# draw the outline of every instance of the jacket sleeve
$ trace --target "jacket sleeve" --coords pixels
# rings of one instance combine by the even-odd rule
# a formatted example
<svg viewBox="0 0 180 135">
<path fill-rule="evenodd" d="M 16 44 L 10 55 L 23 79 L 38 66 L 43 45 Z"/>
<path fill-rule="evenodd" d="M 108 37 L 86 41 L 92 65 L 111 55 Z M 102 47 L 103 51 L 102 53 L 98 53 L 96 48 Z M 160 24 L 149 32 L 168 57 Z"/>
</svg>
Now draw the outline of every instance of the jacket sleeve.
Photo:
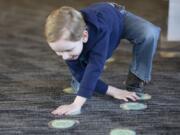
<svg viewBox="0 0 180 135">
<path fill-rule="evenodd" d="M 65 61 L 68 66 L 68 67 L 71 72 L 71 73 L 79 83 L 81 82 L 85 69 L 81 67 L 80 62 L 75 60 L 76 61 L 65 60 L 67 61 Z M 105 82 L 100 79 L 98 79 L 95 89 L 96 92 L 100 93 L 105 95 L 107 91 L 108 87 L 108 86 Z"/>
<path fill-rule="evenodd" d="M 99 82 L 98 80 L 103 70 L 105 63 L 107 55 L 108 50 L 109 36 L 108 36 L 106 31 L 101 31 L 101 33 L 98 39 L 98 41 L 96 41 L 95 45 L 92 49 L 89 56 L 88 63 L 84 72 L 82 79 L 80 83 L 80 87 L 78 92 L 77 95 L 87 98 L 91 98 L 92 95 L 96 87 L 97 86 L 99 85 L 103 82 Z M 97 84 L 97 83 L 100 83 L 98 85 Z"/>
</svg>

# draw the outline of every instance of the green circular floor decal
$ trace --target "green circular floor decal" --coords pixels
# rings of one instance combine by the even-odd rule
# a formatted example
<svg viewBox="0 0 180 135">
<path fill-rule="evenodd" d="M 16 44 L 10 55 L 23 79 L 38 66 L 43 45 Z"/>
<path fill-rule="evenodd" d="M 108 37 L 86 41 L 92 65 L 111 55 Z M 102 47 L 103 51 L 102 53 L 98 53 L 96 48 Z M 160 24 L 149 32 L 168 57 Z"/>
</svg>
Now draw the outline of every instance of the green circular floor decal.
<svg viewBox="0 0 180 135">
<path fill-rule="evenodd" d="M 58 120 L 53 120 L 48 123 L 48 125 L 52 128 L 64 129 L 71 128 L 80 123 L 78 122 L 80 121 L 75 120 L 65 119 L 56 119 Z"/>
<path fill-rule="evenodd" d="M 111 63 L 115 61 L 116 60 L 112 57 L 108 59 L 107 59 L 106 63 Z"/>
<path fill-rule="evenodd" d="M 110 135 L 136 135 L 136 132 L 132 130 L 126 129 L 113 129 L 112 131 L 111 129 Z"/>
<path fill-rule="evenodd" d="M 107 65 L 104 65 L 104 70 L 108 69 L 107 68 Z"/>
<path fill-rule="evenodd" d="M 147 108 L 147 105 L 141 103 L 135 102 L 130 102 L 128 103 L 124 103 L 120 105 L 120 109 L 121 108 L 124 110 L 142 110 Z"/>
<path fill-rule="evenodd" d="M 76 94 L 76 90 L 75 92 L 72 87 L 68 87 L 68 88 L 63 89 L 63 92 L 70 94 Z"/>
<path fill-rule="evenodd" d="M 136 95 L 140 98 L 137 100 L 147 100 L 151 99 L 151 95 L 147 94 L 139 93 Z"/>
</svg>

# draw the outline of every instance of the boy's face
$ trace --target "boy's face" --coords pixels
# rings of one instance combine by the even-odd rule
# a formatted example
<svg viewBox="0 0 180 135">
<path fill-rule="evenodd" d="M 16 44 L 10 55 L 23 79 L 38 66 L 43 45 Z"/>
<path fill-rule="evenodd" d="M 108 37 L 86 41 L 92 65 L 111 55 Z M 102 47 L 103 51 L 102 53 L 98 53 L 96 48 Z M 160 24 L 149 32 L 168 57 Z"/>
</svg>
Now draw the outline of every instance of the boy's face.
<svg viewBox="0 0 180 135">
<path fill-rule="evenodd" d="M 63 39 L 63 38 L 51 43 L 49 43 L 49 45 L 54 52 L 55 50 L 55 53 L 59 56 L 63 56 L 61 57 L 65 60 L 74 60 L 78 59 L 78 58 L 80 55 L 83 49 L 83 42 L 87 42 L 86 37 L 86 35 L 84 38 L 84 36 L 78 41 L 70 41 Z M 85 41 L 84 39 L 85 37 Z"/>
</svg>

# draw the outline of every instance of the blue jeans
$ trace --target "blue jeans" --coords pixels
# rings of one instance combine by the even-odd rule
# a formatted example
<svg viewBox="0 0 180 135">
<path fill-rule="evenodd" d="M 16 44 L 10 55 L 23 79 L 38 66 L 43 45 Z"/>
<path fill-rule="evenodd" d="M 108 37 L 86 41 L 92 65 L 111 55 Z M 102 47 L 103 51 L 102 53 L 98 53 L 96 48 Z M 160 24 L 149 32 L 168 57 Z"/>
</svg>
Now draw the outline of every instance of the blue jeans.
<svg viewBox="0 0 180 135">
<path fill-rule="evenodd" d="M 133 57 L 129 70 L 139 78 L 144 81 L 147 82 L 148 82 L 151 80 L 151 76 L 152 66 L 154 54 L 155 54 L 159 38 L 161 29 L 153 24 L 149 22 L 138 16 L 134 15 L 134 14 L 127 11 L 125 17 L 124 27 L 123 38 L 128 40 L 132 43 L 133 47 Z"/>
<path fill-rule="evenodd" d="M 139 78 L 144 81 L 148 83 L 151 79 L 152 64 L 154 55 L 156 51 L 158 41 L 160 34 L 161 29 L 153 24 L 142 18 L 130 12 L 126 11 L 124 7 L 120 5 L 114 5 L 113 3 L 109 3 L 116 8 L 118 8 L 119 11 L 124 14 L 124 27 L 122 39 L 126 39 L 132 43 L 133 47 L 133 57 L 129 70 Z M 71 85 L 74 90 L 77 91 L 79 90 L 79 83 L 73 76 L 72 78 Z"/>
</svg>

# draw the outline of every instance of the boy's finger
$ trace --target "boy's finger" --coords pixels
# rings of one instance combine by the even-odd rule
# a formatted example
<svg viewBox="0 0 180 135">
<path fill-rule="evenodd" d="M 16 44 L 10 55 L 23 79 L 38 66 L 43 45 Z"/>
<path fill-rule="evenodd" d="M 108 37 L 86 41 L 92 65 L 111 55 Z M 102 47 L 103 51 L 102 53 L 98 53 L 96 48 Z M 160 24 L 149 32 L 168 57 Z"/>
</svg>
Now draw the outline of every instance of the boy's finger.
<svg viewBox="0 0 180 135">
<path fill-rule="evenodd" d="M 135 93 L 133 93 L 133 96 L 137 98 L 135 99 L 137 99 L 141 98 Z"/>
<path fill-rule="evenodd" d="M 51 113 L 55 114 L 57 111 L 58 110 L 62 108 L 62 106 L 61 106 L 57 108 L 53 111 Z"/>
<path fill-rule="evenodd" d="M 135 100 L 139 99 L 139 97 L 135 95 L 131 95 Z"/>
<path fill-rule="evenodd" d="M 56 110 L 55 110 L 50 113 L 54 114 L 56 113 Z"/>
<path fill-rule="evenodd" d="M 127 98 L 123 98 L 124 101 L 128 102 L 128 99 Z"/>
<path fill-rule="evenodd" d="M 135 100 L 140 98 L 135 94 L 137 93 L 134 92 L 129 95 L 135 99 Z"/>
<path fill-rule="evenodd" d="M 69 108 L 65 108 L 67 107 L 63 108 L 59 111 L 58 115 L 59 114 L 60 115 L 64 115 L 71 109 Z"/>
<path fill-rule="evenodd" d="M 58 108 L 51 113 L 55 114 L 59 114 L 60 111 L 61 113 L 62 109 L 63 108 Z"/>
<path fill-rule="evenodd" d="M 128 98 L 134 101 L 136 101 L 136 99 L 132 96 L 127 96 Z"/>
<path fill-rule="evenodd" d="M 141 98 L 137 96 L 133 96 L 137 99 L 139 99 Z"/>
<path fill-rule="evenodd" d="M 65 106 L 67 105 L 63 105 L 59 106 L 56 110 L 61 110 L 67 107 Z"/>
<path fill-rule="evenodd" d="M 62 113 L 62 114 L 66 115 L 66 113 L 68 113 L 70 111 L 67 107 Z"/>
<path fill-rule="evenodd" d="M 75 111 L 73 111 L 70 110 L 66 112 L 65 115 L 69 115 Z"/>
<path fill-rule="evenodd" d="M 53 112 L 51 113 L 55 115 L 59 113 L 57 111 L 53 111 Z"/>
</svg>

